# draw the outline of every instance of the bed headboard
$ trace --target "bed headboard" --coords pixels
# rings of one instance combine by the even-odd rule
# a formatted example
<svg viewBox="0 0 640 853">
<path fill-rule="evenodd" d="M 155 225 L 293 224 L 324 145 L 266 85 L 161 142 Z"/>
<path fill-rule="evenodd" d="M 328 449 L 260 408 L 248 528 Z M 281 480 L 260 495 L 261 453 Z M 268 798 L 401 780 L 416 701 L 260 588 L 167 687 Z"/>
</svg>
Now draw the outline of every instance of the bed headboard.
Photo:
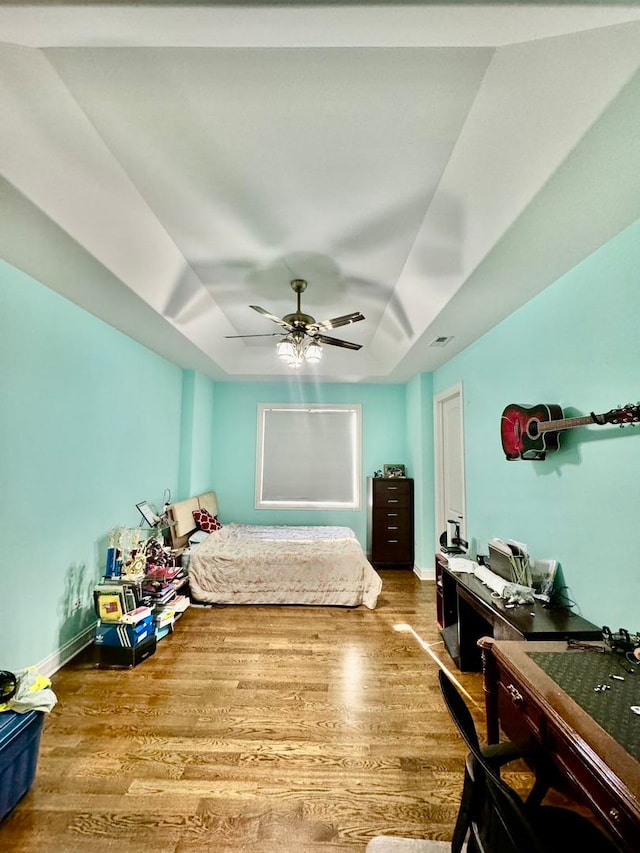
<svg viewBox="0 0 640 853">
<path fill-rule="evenodd" d="M 167 510 L 169 518 L 177 523 L 170 528 L 172 549 L 187 547 L 189 537 L 196 528 L 193 516 L 193 510 L 206 509 L 214 516 L 218 516 L 218 506 L 216 493 L 212 491 L 170 505 Z"/>
</svg>

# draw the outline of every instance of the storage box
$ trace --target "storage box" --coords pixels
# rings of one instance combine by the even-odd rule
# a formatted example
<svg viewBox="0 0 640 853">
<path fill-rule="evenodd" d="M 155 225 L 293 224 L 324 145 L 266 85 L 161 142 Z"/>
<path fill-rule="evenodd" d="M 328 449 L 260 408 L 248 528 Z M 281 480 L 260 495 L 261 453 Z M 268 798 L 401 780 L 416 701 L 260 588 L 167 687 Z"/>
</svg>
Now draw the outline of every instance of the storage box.
<svg viewBox="0 0 640 853">
<path fill-rule="evenodd" d="M 156 627 L 155 632 L 156 640 L 159 641 L 163 639 L 168 635 L 173 633 L 174 629 L 174 625 L 173 621 L 170 622 L 161 627 Z"/>
<path fill-rule="evenodd" d="M 134 625 L 122 623 L 110 623 L 98 622 L 95 632 L 95 643 L 99 646 L 110 646 L 133 647 L 143 642 L 153 634 L 154 628 L 152 615 Z"/>
<path fill-rule="evenodd" d="M 100 668 L 123 668 L 134 667 L 142 662 L 155 653 L 157 641 L 154 634 L 142 642 L 132 647 L 127 647 L 104 645 L 98 645 L 98 664 Z"/>
<path fill-rule="evenodd" d="M 27 792 L 32 785 L 35 775 L 44 715 L 42 711 L 32 711 L 22 714 L 10 711 L 0 713 L 0 821 L 4 818 Z"/>
</svg>

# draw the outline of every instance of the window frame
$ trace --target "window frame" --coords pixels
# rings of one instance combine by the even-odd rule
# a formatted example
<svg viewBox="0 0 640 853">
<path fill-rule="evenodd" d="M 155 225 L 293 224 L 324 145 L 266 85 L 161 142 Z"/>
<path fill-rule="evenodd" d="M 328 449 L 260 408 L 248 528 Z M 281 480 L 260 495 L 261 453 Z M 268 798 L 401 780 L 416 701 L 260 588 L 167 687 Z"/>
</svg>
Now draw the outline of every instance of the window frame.
<svg viewBox="0 0 640 853">
<path fill-rule="evenodd" d="M 302 403 L 258 403 L 257 413 L 256 463 L 255 486 L 255 510 L 276 510 L 285 509 L 321 511 L 356 511 L 362 509 L 362 404 Z M 345 412 L 356 419 L 349 432 L 352 448 L 351 463 L 351 497 L 349 501 L 311 500 L 269 500 L 264 498 L 264 439 L 267 416 L 269 411 L 282 412 L 286 411 L 311 413 L 315 412 Z"/>
</svg>

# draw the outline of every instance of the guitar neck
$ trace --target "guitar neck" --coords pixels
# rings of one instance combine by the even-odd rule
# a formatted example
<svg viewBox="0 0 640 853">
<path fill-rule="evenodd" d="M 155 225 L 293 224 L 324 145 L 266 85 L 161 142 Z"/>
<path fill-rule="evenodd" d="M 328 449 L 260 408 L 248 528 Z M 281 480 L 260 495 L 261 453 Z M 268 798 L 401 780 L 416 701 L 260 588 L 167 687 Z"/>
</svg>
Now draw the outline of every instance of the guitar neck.
<svg viewBox="0 0 640 853">
<path fill-rule="evenodd" d="M 604 421 L 600 420 L 601 416 L 595 415 L 584 416 L 540 422 L 536 425 L 539 433 L 564 430 L 575 428 L 581 426 L 592 424 L 600 424 Z"/>
</svg>

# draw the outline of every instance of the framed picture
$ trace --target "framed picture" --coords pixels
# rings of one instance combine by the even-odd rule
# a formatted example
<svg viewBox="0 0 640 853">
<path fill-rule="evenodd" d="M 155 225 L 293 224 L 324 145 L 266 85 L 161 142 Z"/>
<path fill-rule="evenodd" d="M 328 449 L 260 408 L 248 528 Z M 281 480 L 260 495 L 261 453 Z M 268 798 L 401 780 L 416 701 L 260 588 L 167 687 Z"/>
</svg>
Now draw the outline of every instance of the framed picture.
<svg viewBox="0 0 640 853">
<path fill-rule="evenodd" d="M 403 478 L 406 476 L 405 471 L 405 466 L 401 464 L 384 464 L 384 477 L 389 478 Z"/>
<path fill-rule="evenodd" d="M 141 514 L 143 518 L 149 525 L 153 527 L 156 523 L 158 519 L 156 514 L 150 505 L 146 502 L 141 502 L 137 504 L 136 503 L 136 507 Z"/>
</svg>

